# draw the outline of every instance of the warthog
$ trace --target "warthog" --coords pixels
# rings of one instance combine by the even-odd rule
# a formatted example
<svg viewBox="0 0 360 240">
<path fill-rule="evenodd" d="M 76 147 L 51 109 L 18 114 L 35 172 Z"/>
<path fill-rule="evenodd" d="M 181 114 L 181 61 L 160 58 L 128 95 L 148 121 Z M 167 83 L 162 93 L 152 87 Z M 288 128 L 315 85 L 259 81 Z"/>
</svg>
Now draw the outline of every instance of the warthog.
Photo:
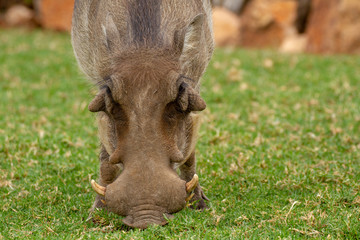
<svg viewBox="0 0 360 240">
<path fill-rule="evenodd" d="M 75 0 L 72 31 L 72 43 L 77 61 L 85 75 L 99 87 L 98 93 L 89 105 L 89 111 L 98 113 L 98 125 L 101 144 L 100 161 L 100 177 L 99 184 L 92 180 L 92 186 L 98 194 L 92 208 L 104 207 L 110 211 L 126 217 L 122 221 L 130 227 L 145 228 L 152 224 L 165 224 L 171 213 L 179 212 L 190 198 L 194 208 L 202 209 L 207 207 L 204 201 L 207 199 L 198 183 L 195 166 L 195 151 L 196 137 L 199 126 L 199 111 L 205 110 L 206 104 L 199 94 L 199 81 L 211 57 L 213 50 L 213 38 L 211 18 L 211 6 L 209 0 L 188 0 L 184 1 L 172 0 Z M 175 171 L 178 167 L 180 171 L 180 175 Z"/>
</svg>

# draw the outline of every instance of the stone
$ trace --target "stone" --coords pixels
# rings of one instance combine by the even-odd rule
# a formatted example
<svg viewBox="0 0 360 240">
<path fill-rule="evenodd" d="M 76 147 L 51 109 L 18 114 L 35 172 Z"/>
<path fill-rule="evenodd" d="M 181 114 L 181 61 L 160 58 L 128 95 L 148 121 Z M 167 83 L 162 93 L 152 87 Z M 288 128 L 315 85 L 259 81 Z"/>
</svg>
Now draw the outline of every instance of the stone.
<svg viewBox="0 0 360 240">
<path fill-rule="evenodd" d="M 304 34 L 300 34 L 296 32 L 288 34 L 287 34 L 279 49 L 279 51 L 283 53 L 296 54 L 305 52 L 307 46 L 307 42 L 308 40 L 306 35 Z"/>
<path fill-rule="evenodd" d="M 54 30 L 65 31 L 70 31 L 71 29 L 72 14 L 74 5 L 74 0 L 38 0 L 35 6 L 37 10 L 37 14 L 41 25 L 45 28 Z"/>
<path fill-rule="evenodd" d="M 239 40 L 240 19 L 237 15 L 226 9 L 221 7 L 214 7 L 213 10 L 213 25 L 215 41 L 216 46 L 234 45 L 238 44 Z"/>
<path fill-rule="evenodd" d="M 213 7 L 214 6 L 223 7 L 231 11 L 236 14 L 239 14 L 245 5 L 249 0 L 212 0 Z"/>
<path fill-rule="evenodd" d="M 338 0 L 328 0 L 325 2 L 321 0 L 313 0 L 312 2 L 311 11 L 309 16 L 309 20 L 306 32 L 308 36 L 308 42 L 307 51 L 314 53 L 321 53 L 330 52 L 334 48 L 334 44 L 333 37 L 334 31 L 330 29 L 334 28 L 334 21 L 336 21 L 335 15 L 337 15 L 336 11 L 337 5 Z M 332 23 L 332 25 L 328 24 Z"/>
<path fill-rule="evenodd" d="M 240 13 L 243 8 L 248 0 L 225 0 L 223 6 L 233 12 L 237 14 Z"/>
<path fill-rule="evenodd" d="M 12 5 L 6 12 L 4 16 L 4 22 L 6 26 L 14 27 L 15 26 L 29 26 L 33 24 L 34 14 L 34 12 L 30 9 L 23 5 Z"/>
<path fill-rule="evenodd" d="M 23 3 L 23 0 L 0 0 L 0 10 L 3 11 L 9 8 L 14 5 Z"/>
<path fill-rule="evenodd" d="M 296 14 L 297 4 L 297 0 L 251 0 L 246 6 L 241 16 L 240 38 L 241 37 L 240 42 L 242 46 L 249 47 L 279 47 L 283 41 L 285 36 L 285 32 L 288 27 L 293 25 Z"/>
<path fill-rule="evenodd" d="M 307 51 L 314 53 L 320 53 L 324 54 L 335 53 L 360 54 L 360 7 L 360 0 L 328 0 L 325 2 L 321 0 L 313 0 L 312 3 L 307 30 L 308 40 Z"/>
</svg>

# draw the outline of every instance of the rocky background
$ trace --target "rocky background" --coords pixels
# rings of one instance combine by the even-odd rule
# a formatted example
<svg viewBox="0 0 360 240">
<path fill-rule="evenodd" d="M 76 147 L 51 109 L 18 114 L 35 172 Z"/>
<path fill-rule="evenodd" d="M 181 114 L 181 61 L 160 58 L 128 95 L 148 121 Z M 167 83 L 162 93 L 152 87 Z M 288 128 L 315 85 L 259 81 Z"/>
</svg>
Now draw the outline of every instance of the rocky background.
<svg viewBox="0 0 360 240">
<path fill-rule="evenodd" d="M 324 54 L 342 53 L 349 54 L 360 54 L 360 0 L 212 0 L 214 6 L 213 17 L 216 42 L 217 46 L 231 46 L 253 48 L 276 48 L 283 52 L 296 53 L 304 52 Z M 0 27 L 16 27 L 20 26 L 31 27 L 40 27 L 60 31 L 69 31 L 71 26 L 71 18 L 74 0 L 0 0 Z"/>
<path fill-rule="evenodd" d="M 214 24 L 216 39 L 218 45 L 232 45 L 257 48 L 262 47 L 270 47 L 277 48 L 281 51 L 294 53 L 299 52 L 322 53 L 328 54 L 333 53 L 360 54 L 360 0 L 213 0 L 214 8 Z"/>
</svg>

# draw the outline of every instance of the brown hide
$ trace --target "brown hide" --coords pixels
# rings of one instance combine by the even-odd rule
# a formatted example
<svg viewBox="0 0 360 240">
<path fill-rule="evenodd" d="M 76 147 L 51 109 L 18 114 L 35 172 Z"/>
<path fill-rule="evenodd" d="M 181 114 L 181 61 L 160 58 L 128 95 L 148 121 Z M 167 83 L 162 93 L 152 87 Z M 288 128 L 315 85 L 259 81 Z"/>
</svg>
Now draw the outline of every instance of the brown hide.
<svg viewBox="0 0 360 240">
<path fill-rule="evenodd" d="M 199 94 L 199 81 L 211 57 L 213 49 L 213 37 L 211 25 L 211 9 L 209 1 L 193 0 L 189 1 L 125 0 L 111 1 L 89 0 L 75 1 L 72 32 L 72 42 L 76 58 L 81 68 L 88 78 L 99 86 L 99 93 L 89 105 L 89 111 L 98 112 L 99 135 L 102 146 L 100 161 L 100 185 L 106 186 L 105 196 L 97 196 L 93 207 L 105 207 L 110 211 L 126 217 L 123 222 L 131 227 L 145 228 L 151 224 L 166 224 L 165 216 L 183 209 L 190 194 L 184 184 L 190 181 L 195 173 L 195 147 L 197 131 L 199 124 L 197 112 L 205 109 L 206 104 Z M 206 208 L 205 197 L 199 184 L 194 191 L 195 195 L 193 199 L 197 208 Z M 175 171 L 180 168 L 180 177 Z"/>
</svg>

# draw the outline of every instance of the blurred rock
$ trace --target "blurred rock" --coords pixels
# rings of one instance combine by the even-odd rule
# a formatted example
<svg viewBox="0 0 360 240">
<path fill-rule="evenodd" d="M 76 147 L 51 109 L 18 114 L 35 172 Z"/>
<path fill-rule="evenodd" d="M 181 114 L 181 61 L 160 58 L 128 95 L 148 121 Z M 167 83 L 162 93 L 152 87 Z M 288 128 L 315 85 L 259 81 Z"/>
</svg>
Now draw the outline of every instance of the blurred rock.
<svg viewBox="0 0 360 240">
<path fill-rule="evenodd" d="M 312 53 L 339 53 L 360 54 L 360 0 L 329 0 L 325 1 L 321 0 L 313 0 L 312 3 L 307 32 L 308 36 L 308 41 L 307 50 Z"/>
<path fill-rule="evenodd" d="M 71 27 L 72 13 L 73 12 L 74 0 L 37 0 L 35 7 L 37 11 L 37 15 L 41 25 L 45 28 L 54 30 L 65 31 L 70 31 Z"/>
<path fill-rule="evenodd" d="M 337 30 L 335 34 L 335 38 L 337 43 L 337 52 L 353 54 L 353 53 L 360 54 L 360 0 L 343 0 L 339 7 L 339 21 L 337 26 Z"/>
<path fill-rule="evenodd" d="M 213 7 L 214 6 L 223 7 L 227 9 L 228 10 L 232 11 L 234 13 L 239 14 L 242 10 L 245 5 L 249 0 L 212 0 Z"/>
<path fill-rule="evenodd" d="M 298 53 L 302 53 L 306 50 L 307 44 L 307 36 L 304 34 L 300 34 L 296 31 L 295 27 L 290 33 L 286 33 L 285 36 L 286 36 L 283 41 L 279 49 L 281 51 L 279 52 L 294 54 Z"/>
<path fill-rule="evenodd" d="M 0 0 L 0 10 L 4 10 L 7 9 L 12 6 L 16 4 L 24 3 L 23 2 L 23 0 Z"/>
<path fill-rule="evenodd" d="M 32 10 L 23 5 L 13 5 L 13 6 L 9 8 L 6 12 L 4 16 L 4 21 L 5 25 L 13 27 L 16 26 L 28 26 L 33 25 L 34 13 Z"/>
<path fill-rule="evenodd" d="M 321 0 L 312 0 L 312 9 L 309 18 L 309 22 L 307 27 L 308 43 L 307 50 L 314 53 L 329 52 L 334 46 L 333 36 L 336 23 L 335 23 L 337 12 L 337 5 L 338 0 L 328 0 L 325 2 Z"/>
<path fill-rule="evenodd" d="M 295 19 L 297 6 L 297 0 L 251 0 L 246 6 L 241 16 L 241 28 L 240 26 L 241 45 L 247 47 L 279 47 L 283 41 L 285 36 L 285 29 L 292 25 Z"/>
<path fill-rule="evenodd" d="M 225 0 L 223 6 L 228 9 L 235 13 L 240 13 L 245 5 L 248 1 L 249 0 Z"/>
<path fill-rule="evenodd" d="M 239 37 L 240 21 L 239 17 L 235 14 L 224 8 L 220 7 L 214 7 L 213 10 L 213 24 L 214 30 L 215 42 L 217 46 L 231 45 L 235 45 L 239 43 Z"/>
</svg>

